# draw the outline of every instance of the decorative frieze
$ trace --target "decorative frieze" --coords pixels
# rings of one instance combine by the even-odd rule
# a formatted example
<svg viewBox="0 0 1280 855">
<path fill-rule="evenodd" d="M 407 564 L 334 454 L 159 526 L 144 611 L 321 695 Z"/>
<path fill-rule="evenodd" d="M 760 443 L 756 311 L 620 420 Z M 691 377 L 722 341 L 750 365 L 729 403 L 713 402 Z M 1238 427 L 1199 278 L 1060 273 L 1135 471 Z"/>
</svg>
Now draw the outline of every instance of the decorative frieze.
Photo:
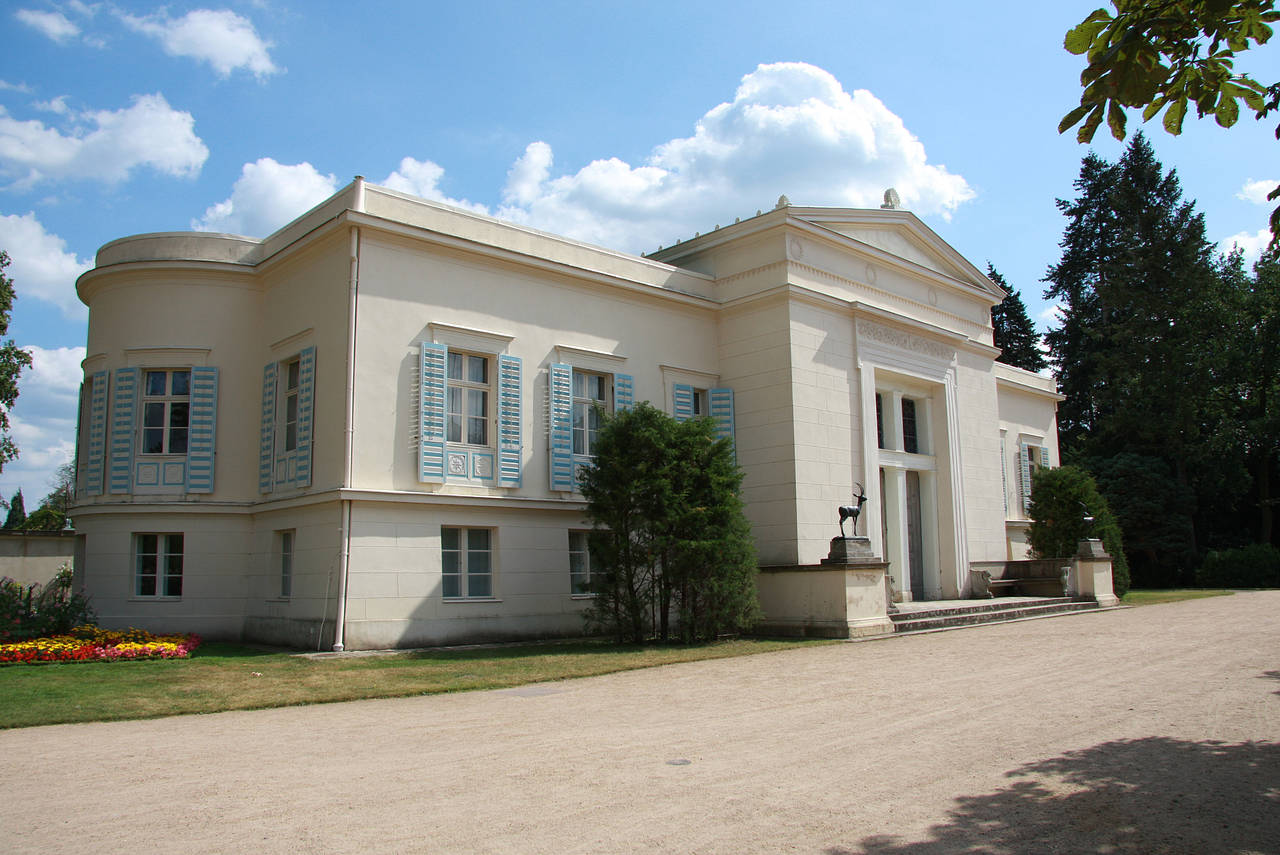
<svg viewBox="0 0 1280 855">
<path fill-rule="evenodd" d="M 922 354 L 948 362 L 955 357 L 955 350 L 935 341 L 895 328 L 859 318 L 857 322 L 857 333 L 860 338 L 864 336 L 877 342 Z"/>
</svg>

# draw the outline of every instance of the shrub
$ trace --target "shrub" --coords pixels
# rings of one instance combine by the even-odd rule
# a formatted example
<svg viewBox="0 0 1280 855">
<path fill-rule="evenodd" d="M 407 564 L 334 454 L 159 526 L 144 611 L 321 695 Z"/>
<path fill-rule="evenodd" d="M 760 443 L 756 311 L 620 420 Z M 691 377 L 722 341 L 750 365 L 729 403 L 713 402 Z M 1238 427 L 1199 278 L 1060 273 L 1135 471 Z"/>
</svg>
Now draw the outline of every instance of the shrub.
<svg viewBox="0 0 1280 855">
<path fill-rule="evenodd" d="M 1203 587 L 1256 588 L 1280 587 L 1280 550 L 1268 544 L 1253 544 L 1240 548 L 1209 552 L 1196 573 L 1196 583 Z"/>
<path fill-rule="evenodd" d="M 25 587 L 9 577 L 0 578 L 0 641 L 43 637 L 63 633 L 78 625 L 92 623 L 94 616 L 88 597 L 81 591 L 73 591 L 72 569 L 64 563 L 47 585 L 41 586 L 37 582 Z"/>
<path fill-rule="evenodd" d="M 1117 596 L 1123 596 L 1129 589 L 1130 580 L 1120 527 L 1092 477 L 1085 471 L 1073 466 L 1064 466 L 1054 469 L 1038 469 L 1034 474 L 1029 515 L 1032 521 L 1028 533 L 1028 541 L 1034 556 L 1040 558 L 1064 558 L 1076 554 L 1079 541 L 1093 537 L 1101 539 L 1112 560 L 1113 589 Z M 1095 519 L 1091 527 L 1085 520 L 1086 512 Z"/>
</svg>

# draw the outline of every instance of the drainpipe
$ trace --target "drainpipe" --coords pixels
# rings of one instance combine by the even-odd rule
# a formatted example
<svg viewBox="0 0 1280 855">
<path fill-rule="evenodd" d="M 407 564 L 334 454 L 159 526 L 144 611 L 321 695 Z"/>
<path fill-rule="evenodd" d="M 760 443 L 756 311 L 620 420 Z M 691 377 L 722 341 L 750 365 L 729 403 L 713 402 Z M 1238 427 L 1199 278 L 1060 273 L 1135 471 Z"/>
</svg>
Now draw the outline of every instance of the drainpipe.
<svg viewBox="0 0 1280 855">
<path fill-rule="evenodd" d="M 350 262 L 347 351 L 346 358 L 344 456 L 343 488 L 352 487 L 353 456 L 356 320 L 360 240 L 359 229 L 352 226 L 350 234 Z M 336 622 L 333 651 L 343 651 L 351 537 L 351 501 L 343 498 L 340 502 L 341 512 L 340 547 Z M 364 178 L 357 175 L 354 180 L 352 209 L 359 212 L 364 210 Z"/>
</svg>

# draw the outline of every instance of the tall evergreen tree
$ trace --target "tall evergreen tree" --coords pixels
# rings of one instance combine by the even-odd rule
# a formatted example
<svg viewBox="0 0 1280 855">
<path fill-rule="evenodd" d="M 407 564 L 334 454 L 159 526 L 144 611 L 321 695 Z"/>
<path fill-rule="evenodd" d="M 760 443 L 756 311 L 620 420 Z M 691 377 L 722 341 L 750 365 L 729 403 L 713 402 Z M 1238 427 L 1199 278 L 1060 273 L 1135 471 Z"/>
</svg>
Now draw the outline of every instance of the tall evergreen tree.
<svg viewBox="0 0 1280 855">
<path fill-rule="evenodd" d="M 1228 285 L 1216 270 L 1202 215 L 1183 197 L 1175 171 L 1165 172 L 1143 135 L 1138 133 L 1115 165 L 1090 154 L 1085 159 L 1076 185 L 1078 198 L 1057 203 L 1068 219 L 1061 261 L 1048 270 L 1046 296 L 1063 304 L 1063 324 L 1045 335 L 1064 401 L 1058 419 L 1064 446 L 1086 465 L 1125 452 L 1165 460 L 1190 522 L 1181 556 L 1197 552 L 1204 508 L 1235 500 L 1243 474 L 1223 410 L 1222 379 L 1228 366 L 1232 301 Z"/>
<path fill-rule="evenodd" d="M 987 274 L 989 279 L 1005 291 L 1006 295 L 1002 302 L 991 309 L 994 343 L 1002 352 L 997 361 L 1033 372 L 1039 372 L 1047 366 L 1047 362 L 1040 348 L 1040 336 L 1035 330 L 1018 290 L 1010 287 L 1002 276 L 989 261 Z"/>
<path fill-rule="evenodd" d="M 4 529 L 13 530 L 21 529 L 25 528 L 27 517 L 25 510 L 25 505 L 21 489 L 19 489 L 10 501 L 9 508 L 3 527 Z"/>
</svg>

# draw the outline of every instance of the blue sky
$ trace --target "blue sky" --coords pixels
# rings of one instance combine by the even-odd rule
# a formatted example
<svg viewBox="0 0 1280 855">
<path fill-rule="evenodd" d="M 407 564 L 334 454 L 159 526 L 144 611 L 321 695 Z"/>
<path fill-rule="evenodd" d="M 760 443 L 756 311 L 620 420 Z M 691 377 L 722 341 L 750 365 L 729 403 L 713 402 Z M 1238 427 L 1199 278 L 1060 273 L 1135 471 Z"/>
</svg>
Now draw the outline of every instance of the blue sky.
<svg viewBox="0 0 1280 855">
<path fill-rule="evenodd" d="M 756 2 L 366 2 L 93 3 L 19 0 L 0 15 L 0 247 L 9 251 L 18 297 L 9 334 L 36 357 L 10 419 L 23 456 L 0 472 L 0 494 L 22 487 L 30 509 L 47 492 L 53 469 L 71 456 L 87 315 L 73 288 L 100 245 L 127 234 L 200 228 L 263 236 L 361 173 L 369 180 L 623 250 L 643 252 L 771 206 L 783 192 L 800 205 L 878 206 L 884 188 L 894 185 L 907 206 L 981 268 L 990 260 L 1019 290 L 1042 327 L 1053 322 L 1039 282 L 1056 258 L 1064 222 L 1053 200 L 1069 196 L 1086 148 L 1056 131 L 1059 118 L 1078 102 L 1081 60 L 1062 51 L 1062 35 L 1099 2 Z M 1272 125 L 1244 119 L 1230 131 L 1193 121 L 1178 139 L 1153 126 L 1148 135 L 1164 165 L 1177 168 L 1186 196 L 1206 215 L 1210 239 L 1260 248 L 1270 209 L 1261 198 L 1280 176 Z M 1265 83 L 1280 79 L 1280 53 L 1266 48 L 1243 56 L 1239 67 Z M 1093 144 L 1097 153 L 1114 160 L 1123 148 L 1101 131 Z"/>
</svg>

